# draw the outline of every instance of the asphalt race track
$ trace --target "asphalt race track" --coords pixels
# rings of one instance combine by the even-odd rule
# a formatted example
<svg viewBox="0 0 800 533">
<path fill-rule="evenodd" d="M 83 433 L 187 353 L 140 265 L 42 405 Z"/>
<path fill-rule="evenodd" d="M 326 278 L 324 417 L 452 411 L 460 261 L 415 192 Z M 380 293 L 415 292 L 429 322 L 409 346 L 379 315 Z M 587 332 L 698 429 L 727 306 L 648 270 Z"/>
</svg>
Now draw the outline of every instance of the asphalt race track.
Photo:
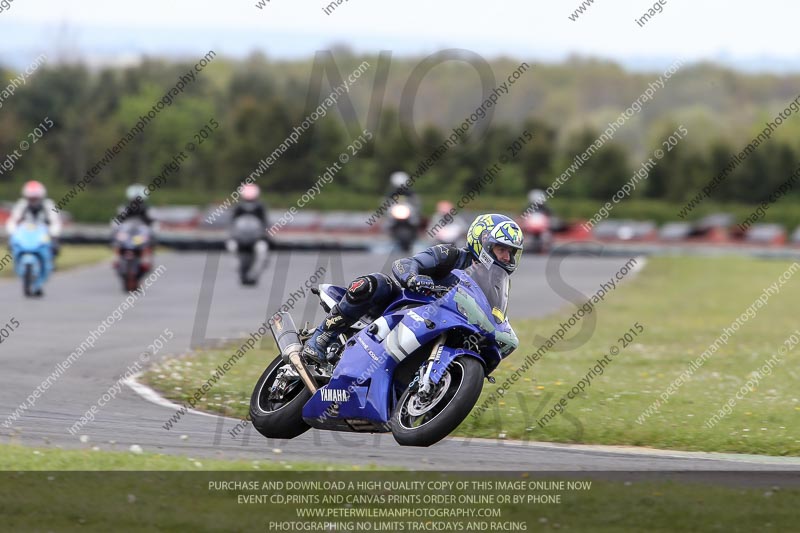
<svg viewBox="0 0 800 533">
<path fill-rule="evenodd" d="M 126 450 L 135 443 L 148 452 L 179 454 L 194 458 L 302 460 L 394 466 L 416 469 L 508 470 L 613 470 L 617 471 L 662 470 L 800 470 L 800 461 L 743 456 L 480 440 L 450 439 L 425 450 L 399 447 L 389 435 L 364 435 L 311 431 L 292 441 L 268 441 L 249 427 L 235 439 L 227 433 L 238 421 L 209 415 L 188 414 L 170 431 L 161 427 L 175 409 L 149 401 L 129 387 L 123 387 L 117 398 L 99 412 L 97 419 L 73 436 L 67 430 L 130 367 L 166 327 L 176 335 L 155 358 L 225 339 L 245 337 L 286 300 L 321 266 L 327 268 L 323 282 L 343 282 L 361 273 L 385 269 L 392 259 L 376 253 L 284 253 L 274 256 L 258 288 L 241 288 L 235 276 L 233 258 L 219 255 L 163 253 L 157 258 L 166 268 L 160 278 L 39 399 L 9 430 L 1 424 L 32 392 L 126 297 L 108 263 L 55 274 L 42 300 L 24 300 L 18 280 L 0 281 L 0 325 L 14 317 L 21 325 L 0 346 L 2 385 L 0 389 L 0 442 L 71 448 L 99 447 L 104 450 Z M 558 273 L 545 274 L 547 258 L 526 255 L 519 271 L 513 276 L 510 314 L 512 318 L 540 316 L 570 305 L 577 291 L 591 295 L 626 262 L 627 258 L 562 257 L 550 266 Z M 294 319 L 318 320 L 322 315 L 315 296 L 295 304 Z M 80 442 L 79 435 L 89 436 L 88 442 Z"/>
</svg>

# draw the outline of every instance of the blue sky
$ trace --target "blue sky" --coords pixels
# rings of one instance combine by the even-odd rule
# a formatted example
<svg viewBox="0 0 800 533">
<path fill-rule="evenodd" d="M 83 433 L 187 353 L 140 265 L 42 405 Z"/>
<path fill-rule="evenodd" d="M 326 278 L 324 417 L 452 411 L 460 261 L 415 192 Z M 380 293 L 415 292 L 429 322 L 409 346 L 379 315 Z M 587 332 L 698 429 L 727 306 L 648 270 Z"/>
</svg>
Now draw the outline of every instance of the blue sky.
<svg viewBox="0 0 800 533">
<path fill-rule="evenodd" d="M 138 57 L 142 53 L 170 55 L 195 55 L 211 48 L 226 55 L 243 55 L 259 49 L 274 57 L 302 57 L 337 43 L 346 44 L 359 51 L 391 50 L 400 55 L 427 53 L 451 47 L 466 48 L 488 56 L 505 55 L 554 61 L 574 53 L 615 59 L 629 66 L 669 64 L 674 58 L 719 60 L 748 70 L 761 65 L 773 70 L 800 70 L 800 45 L 794 25 L 800 6 L 787 0 L 734 1 L 726 2 L 668 0 L 663 12 L 642 28 L 634 22 L 653 3 L 646 1 L 597 0 L 575 23 L 568 18 L 581 0 L 540 1 L 416 0 L 347 0 L 328 17 L 321 9 L 331 0 L 270 0 L 262 10 L 255 7 L 257 0 L 139 0 L 128 2 L 89 0 L 14 0 L 9 10 L 0 13 L 0 31 L 4 37 L 0 49 L 0 62 L 19 63 L 44 51 L 50 57 L 79 53 L 88 59 L 121 60 Z"/>
</svg>

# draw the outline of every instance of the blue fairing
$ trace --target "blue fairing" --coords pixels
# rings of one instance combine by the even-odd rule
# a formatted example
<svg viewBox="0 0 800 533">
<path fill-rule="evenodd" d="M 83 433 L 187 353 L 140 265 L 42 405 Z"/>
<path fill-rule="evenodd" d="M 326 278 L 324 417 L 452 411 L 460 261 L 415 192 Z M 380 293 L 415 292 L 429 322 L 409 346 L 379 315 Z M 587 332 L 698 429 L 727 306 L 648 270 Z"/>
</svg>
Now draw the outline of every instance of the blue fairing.
<svg viewBox="0 0 800 533">
<path fill-rule="evenodd" d="M 445 346 L 441 346 L 437 352 L 430 376 L 433 383 L 438 383 L 441 379 L 450 363 L 458 357 L 464 355 L 475 358 L 487 365 L 485 358 L 473 351 L 461 348 L 456 348 Z"/>
<path fill-rule="evenodd" d="M 454 269 L 453 274 L 459 279 L 459 284 L 439 299 L 404 290 L 372 327 L 362 330 L 349 339 L 329 383 L 318 390 L 304 406 L 303 417 L 310 426 L 327 429 L 374 431 L 388 431 L 388 421 L 402 390 L 397 385 L 395 371 L 404 360 L 412 356 L 421 356 L 420 364 L 427 359 L 436 340 L 443 334 L 457 329 L 487 339 L 480 353 L 461 348 L 441 346 L 434 355 L 434 362 L 431 373 L 431 382 L 438 383 L 450 363 L 457 357 L 464 355 L 476 358 L 484 365 L 487 375 L 499 364 L 503 357 L 498 347 L 498 334 L 503 340 L 514 334 L 507 320 L 493 319 L 493 310 L 481 289 L 464 271 Z M 469 309 L 465 309 L 465 302 L 470 303 Z"/>
<path fill-rule="evenodd" d="M 10 246 L 15 266 L 15 271 L 20 277 L 24 276 L 27 267 L 30 266 L 34 275 L 34 289 L 41 288 L 50 275 L 53 267 L 52 247 L 47 227 L 43 224 L 35 224 L 27 223 L 18 227 L 10 239 Z"/>
</svg>

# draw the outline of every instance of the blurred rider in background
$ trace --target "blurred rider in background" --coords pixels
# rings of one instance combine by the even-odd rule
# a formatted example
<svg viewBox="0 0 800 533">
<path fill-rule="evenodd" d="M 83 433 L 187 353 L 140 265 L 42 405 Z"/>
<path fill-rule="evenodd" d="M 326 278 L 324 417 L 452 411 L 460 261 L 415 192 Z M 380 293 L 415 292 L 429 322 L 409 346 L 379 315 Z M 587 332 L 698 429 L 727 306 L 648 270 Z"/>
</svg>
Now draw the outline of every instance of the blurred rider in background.
<svg viewBox="0 0 800 533">
<path fill-rule="evenodd" d="M 119 224 L 129 219 L 138 218 L 147 226 L 152 226 L 154 221 L 151 210 L 146 199 L 147 195 L 145 186 L 138 184 L 132 184 L 126 190 L 126 196 L 127 204 L 119 207 L 115 221 Z"/>
<path fill-rule="evenodd" d="M 528 193 L 529 206 L 525 213 L 528 215 L 535 213 L 541 213 L 549 217 L 553 216 L 552 210 L 550 208 L 546 203 L 547 199 L 545 192 L 540 189 L 533 189 Z"/>
<path fill-rule="evenodd" d="M 260 188 L 257 184 L 247 184 L 242 188 L 240 201 L 235 206 L 232 217 L 233 220 L 245 214 L 251 214 L 259 218 L 266 229 L 267 221 L 267 208 L 260 198 L 261 193 Z"/>
<path fill-rule="evenodd" d="M 443 244 L 457 244 L 463 241 L 466 225 L 462 217 L 458 214 L 455 205 L 448 201 L 438 201 L 436 207 L 436 212 L 430 221 L 427 233 L 435 242 Z"/>
<path fill-rule="evenodd" d="M 48 198 L 46 188 L 41 182 L 33 180 L 24 184 L 22 191 L 22 198 L 16 202 L 6 224 L 7 235 L 13 234 L 19 225 L 26 222 L 43 223 L 47 225 L 51 240 L 54 256 L 58 255 L 60 251 L 59 239 L 62 227 L 61 220 L 53 201 Z"/>
<path fill-rule="evenodd" d="M 231 228 L 235 225 L 236 220 L 240 217 L 247 215 L 251 215 L 257 217 L 266 231 L 267 221 L 268 223 L 268 211 L 266 205 L 260 198 L 261 193 L 260 188 L 257 184 L 245 184 L 241 191 L 241 196 L 232 213 Z M 226 248 L 231 252 L 237 251 L 237 242 L 233 239 L 226 240 Z M 263 240 L 266 242 L 266 235 Z"/>
<path fill-rule="evenodd" d="M 412 186 L 407 185 L 411 177 L 405 172 L 399 171 L 391 174 L 390 179 L 390 190 L 386 197 L 390 199 L 397 198 L 393 203 L 403 201 L 408 202 L 413 209 L 419 212 L 420 207 L 420 200 L 418 196 L 414 191 Z"/>
</svg>

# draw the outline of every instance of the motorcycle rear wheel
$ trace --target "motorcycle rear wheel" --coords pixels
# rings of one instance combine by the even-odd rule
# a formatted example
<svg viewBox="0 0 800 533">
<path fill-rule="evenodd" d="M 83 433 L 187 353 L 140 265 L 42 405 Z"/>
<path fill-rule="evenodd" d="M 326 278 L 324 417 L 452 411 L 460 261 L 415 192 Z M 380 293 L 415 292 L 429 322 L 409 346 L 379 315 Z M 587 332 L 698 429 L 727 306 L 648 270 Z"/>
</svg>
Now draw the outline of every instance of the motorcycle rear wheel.
<svg viewBox="0 0 800 533">
<path fill-rule="evenodd" d="M 430 398 L 421 399 L 415 389 L 407 389 L 398 402 L 391 420 L 391 430 L 396 441 L 401 445 L 426 447 L 436 443 L 454 431 L 470 412 L 480 396 L 485 375 L 483 365 L 477 360 L 468 356 L 459 356 L 451 363 Z"/>
</svg>

